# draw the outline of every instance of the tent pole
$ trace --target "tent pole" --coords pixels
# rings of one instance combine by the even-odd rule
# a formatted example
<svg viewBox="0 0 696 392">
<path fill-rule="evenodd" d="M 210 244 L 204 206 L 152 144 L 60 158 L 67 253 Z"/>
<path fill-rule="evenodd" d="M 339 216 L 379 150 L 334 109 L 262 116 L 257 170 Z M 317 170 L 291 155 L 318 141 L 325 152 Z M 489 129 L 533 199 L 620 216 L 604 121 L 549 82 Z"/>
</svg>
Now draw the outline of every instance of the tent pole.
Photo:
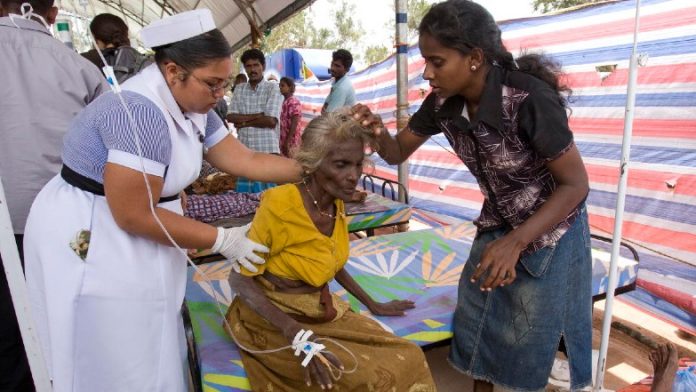
<svg viewBox="0 0 696 392">
<path fill-rule="evenodd" d="M 634 115 L 637 78 L 638 57 L 637 48 L 639 25 L 640 0 L 636 0 L 633 47 L 629 63 L 629 73 L 622 145 L 620 166 L 620 170 L 615 213 L 615 221 L 613 235 L 609 274 L 600 346 L 596 377 L 594 387 L 595 392 L 603 390 L 604 378 L 606 367 L 606 360 L 613 310 L 614 299 L 617 282 L 617 269 L 622 231 L 623 216 L 624 212 L 630 153 Z"/>
<path fill-rule="evenodd" d="M 395 45 L 397 53 L 396 59 L 397 79 L 397 95 L 396 126 L 398 132 L 406 127 L 408 120 L 408 39 L 407 16 L 407 0 L 395 0 L 396 24 Z M 408 176 L 409 174 L 408 161 L 405 161 L 398 165 L 398 180 L 404 187 L 406 192 L 399 191 L 399 202 L 406 202 L 406 194 L 408 191 Z"/>
<path fill-rule="evenodd" d="M 47 368 L 42 353 L 36 328 L 30 310 L 26 284 L 13 231 L 3 185 L 0 177 L 0 253 L 12 299 L 27 357 L 37 392 L 51 392 L 51 384 Z"/>
</svg>

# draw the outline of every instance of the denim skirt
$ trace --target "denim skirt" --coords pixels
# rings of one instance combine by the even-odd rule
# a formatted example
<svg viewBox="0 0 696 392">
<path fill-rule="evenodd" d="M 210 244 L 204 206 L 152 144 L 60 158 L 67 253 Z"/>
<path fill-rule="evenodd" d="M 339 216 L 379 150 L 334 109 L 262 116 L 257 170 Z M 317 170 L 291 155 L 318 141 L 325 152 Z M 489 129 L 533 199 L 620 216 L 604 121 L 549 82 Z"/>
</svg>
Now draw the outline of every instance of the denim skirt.
<svg viewBox="0 0 696 392">
<path fill-rule="evenodd" d="M 579 389 L 591 383 L 592 306 L 591 291 L 591 250 L 586 208 L 583 206 L 574 223 L 553 247 L 544 248 L 530 255 L 523 255 L 516 267 L 517 278 L 512 284 L 487 292 L 479 290 L 480 282 L 471 283 L 470 279 L 488 243 L 503 236 L 507 230 L 502 229 L 478 233 L 459 281 L 458 301 L 453 320 L 453 338 L 449 360 L 456 369 L 478 380 L 484 380 L 515 391 L 544 391 L 561 338 L 565 340 L 571 373 L 571 390 Z"/>
</svg>

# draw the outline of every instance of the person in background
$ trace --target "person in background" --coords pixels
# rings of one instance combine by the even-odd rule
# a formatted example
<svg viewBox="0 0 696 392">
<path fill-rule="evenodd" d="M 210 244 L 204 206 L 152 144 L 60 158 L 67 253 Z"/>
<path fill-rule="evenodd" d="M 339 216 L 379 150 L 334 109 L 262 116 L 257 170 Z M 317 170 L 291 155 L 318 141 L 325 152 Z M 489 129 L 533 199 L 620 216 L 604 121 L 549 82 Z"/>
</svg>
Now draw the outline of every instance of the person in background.
<svg viewBox="0 0 696 392">
<path fill-rule="evenodd" d="M 64 140 L 61 173 L 49 181 L 34 200 L 27 222 L 25 236 L 26 275 L 29 297 L 54 391 L 137 391 L 182 392 L 187 390 L 185 367 L 186 353 L 181 311 L 186 285 L 186 249 L 203 248 L 222 254 L 235 269 L 244 263 L 254 271 L 254 263 L 264 262 L 254 251 L 265 252 L 266 248 L 247 239 L 247 227 L 221 229 L 184 217 L 179 193 L 197 178 L 204 158 L 215 167 L 231 175 L 244 175 L 253 179 L 282 182 L 299 181 L 301 169 L 293 160 L 249 150 L 229 133 L 212 109 L 229 85 L 232 70 L 231 47 L 216 25 L 209 9 L 198 9 L 169 16 L 144 27 L 140 33 L 143 45 L 153 50 L 156 61 L 125 83 L 120 94 L 105 93 L 80 112 L 70 124 Z"/>
<path fill-rule="evenodd" d="M 347 106 L 353 106 L 356 102 L 355 93 L 350 79 L 346 76 L 352 66 L 353 58 L 350 52 L 344 49 L 339 49 L 332 53 L 332 60 L 329 71 L 333 79 L 331 90 L 322 108 L 321 113 L 333 112 Z"/>
<path fill-rule="evenodd" d="M 242 73 L 240 73 L 236 75 L 231 91 L 234 92 L 236 87 L 241 84 L 246 83 L 248 82 L 248 78 L 246 74 Z"/>
<path fill-rule="evenodd" d="M 119 83 L 123 83 L 138 72 L 143 68 L 151 63 L 145 56 L 130 46 L 129 32 L 127 24 L 119 17 L 115 15 L 107 13 L 96 15 L 90 24 L 90 30 L 95 40 L 97 47 L 104 57 L 107 64 L 113 67 L 114 73 Z M 103 62 L 96 48 L 81 54 L 93 63 L 100 69 L 104 66 Z"/>
<path fill-rule="evenodd" d="M 235 76 L 233 84 L 230 90 L 230 94 L 222 97 L 225 102 L 224 123 L 226 126 L 234 136 L 234 137 L 238 137 L 237 130 L 234 125 L 227 120 L 227 115 L 230 114 L 229 110 L 231 103 L 231 98 L 234 94 L 235 88 L 239 85 L 247 82 L 247 77 L 245 73 L 240 73 Z M 220 109 L 222 109 L 222 104 L 218 103 Z M 222 112 L 218 112 L 219 115 L 222 115 Z"/>
<path fill-rule="evenodd" d="M 372 314 L 380 316 L 401 316 L 416 305 L 409 300 L 394 300 L 384 303 L 374 301 L 344 268 L 349 255 L 349 240 L 344 203 L 351 200 L 365 161 L 365 148 L 375 148 L 373 131 L 363 128 L 347 114 L 329 113 L 311 120 L 302 136 L 302 142 L 295 157 L 304 169 L 304 177 L 299 183 L 282 185 L 264 192 L 249 233 L 249 238 L 268 247 L 267 263 L 254 272 L 245 270 L 240 274 L 231 272 L 228 283 L 238 292 L 227 313 L 227 331 L 237 341 L 251 350 L 264 350 L 286 346 L 293 343 L 302 329 L 314 331 L 310 339 L 329 338 L 321 341 L 333 354 L 323 353 L 326 362 L 315 356 L 304 369 L 300 364 L 304 358 L 295 356 L 293 350 L 288 349 L 269 354 L 255 354 L 240 349 L 245 369 L 253 391 L 318 391 L 335 387 L 340 391 L 409 391 L 430 392 L 436 389 L 422 350 L 414 343 L 386 331 L 375 320 L 352 311 L 349 304 L 329 291 L 328 283 L 334 279 L 366 306 Z M 338 379 L 332 379 L 329 362 L 335 371 L 344 367 L 346 372 Z"/>
<path fill-rule="evenodd" d="M 679 359 L 677 347 L 672 342 L 666 342 L 658 345 L 652 349 L 649 358 L 654 369 L 652 384 L 650 392 L 671 392 L 675 381 L 675 377 L 679 367 Z"/>
<path fill-rule="evenodd" d="M 453 334 L 449 362 L 458 370 L 474 378 L 476 392 L 493 390 L 493 384 L 516 390 L 534 391 L 545 389 L 561 338 L 565 341 L 569 359 L 571 390 L 579 390 L 591 384 L 592 311 L 591 290 L 592 258 L 585 200 L 589 190 L 588 176 L 568 123 L 565 94 L 568 89 L 559 82 L 560 68 L 547 58 L 531 53 L 515 59 L 502 43 L 501 32 L 490 13 L 479 4 L 468 0 L 451 0 L 432 6 L 419 24 L 419 49 L 425 61 L 423 76 L 433 89 L 407 124 L 394 138 L 385 130 L 381 119 L 363 105 L 354 106 L 355 116 L 378 133 L 379 153 L 389 164 L 401 163 L 433 135 L 444 133 L 455 152 L 476 178 L 485 198 L 480 215 L 475 221 L 478 230 L 459 282 L 458 302 L 453 315 Z"/>
<path fill-rule="evenodd" d="M 215 113 L 219 116 L 225 126 L 225 127 L 229 129 L 229 125 L 226 119 L 226 118 L 228 111 L 228 105 L 225 99 L 223 94 L 223 97 L 219 98 L 214 109 Z"/>
<path fill-rule="evenodd" d="M 130 46 L 129 30 L 127 25 L 123 19 L 115 15 L 107 13 L 103 13 L 95 16 L 92 20 L 89 27 L 98 48 L 105 55 L 112 54 L 118 48 L 124 46 Z M 100 69 L 104 66 L 96 48 L 93 48 L 88 51 L 81 54 Z"/>
<path fill-rule="evenodd" d="M 295 88 L 295 82 L 292 78 L 284 77 L 280 79 L 279 85 L 280 91 L 284 98 L 281 111 L 280 151 L 283 156 L 290 157 L 301 141 L 301 134 L 299 131 L 299 124 L 302 113 L 302 109 L 300 101 L 294 96 Z"/>
<path fill-rule="evenodd" d="M 60 171 L 62 142 L 69 124 L 77 113 L 109 88 L 102 74 L 95 66 L 52 36 L 50 30 L 58 12 L 53 0 L 0 0 L 0 71 L 3 93 L 0 97 L 0 171 L 16 241 L 22 257 L 25 222 L 32 202 L 43 186 Z M 34 388 L 9 291 L 3 265 L 0 259 L 0 391 L 30 391 Z M 30 5 L 22 10 L 22 4 Z"/>
<path fill-rule="evenodd" d="M 237 131 L 239 140 L 247 147 L 255 151 L 276 154 L 280 153 L 279 145 L 280 119 L 282 100 L 278 84 L 264 79 L 265 55 L 258 49 L 249 49 L 242 54 L 241 61 L 248 76 L 248 83 L 239 84 L 235 89 L 227 119 L 234 125 Z M 251 181 L 243 176 L 237 179 L 237 192 L 260 192 L 276 184 L 256 181 Z"/>
</svg>

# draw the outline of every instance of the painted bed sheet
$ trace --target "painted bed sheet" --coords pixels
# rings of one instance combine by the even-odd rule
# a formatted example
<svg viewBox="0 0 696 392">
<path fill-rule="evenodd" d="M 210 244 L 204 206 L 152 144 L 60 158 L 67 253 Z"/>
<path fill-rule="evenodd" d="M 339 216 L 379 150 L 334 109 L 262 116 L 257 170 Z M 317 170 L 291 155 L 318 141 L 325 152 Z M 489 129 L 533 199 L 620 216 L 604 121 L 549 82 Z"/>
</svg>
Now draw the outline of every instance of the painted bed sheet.
<svg viewBox="0 0 696 392">
<path fill-rule="evenodd" d="M 350 233 L 410 222 L 411 214 L 411 207 L 406 204 L 398 202 L 374 193 L 368 192 L 366 199 L 363 203 L 346 203 L 346 220 L 348 224 L 348 229 Z M 238 227 L 250 223 L 253 219 L 256 208 L 251 210 L 249 215 L 241 215 L 236 213 L 214 221 L 213 225 L 227 228 L 232 227 Z M 197 258 L 208 256 L 214 254 L 209 250 L 200 250 L 192 257 Z M 259 194 L 247 194 L 241 193 L 240 195 L 251 195 L 251 197 Z M 254 207 L 258 207 L 258 203 Z M 249 211 L 243 211 L 249 213 Z"/>
<path fill-rule="evenodd" d="M 368 191 L 366 199 L 363 203 L 346 203 L 346 220 L 348 224 L 349 232 L 353 232 L 408 222 L 411 216 L 411 208 L 406 204 L 386 198 L 380 195 Z"/>
<path fill-rule="evenodd" d="M 374 317 L 387 329 L 422 346 L 447 339 L 451 336 L 452 313 L 456 303 L 456 294 L 459 277 L 467 258 L 475 233 L 475 227 L 469 222 L 432 229 L 372 237 L 351 242 L 351 256 L 346 267 L 357 282 L 376 300 L 409 299 L 414 300 L 417 306 L 404 317 Z M 223 332 L 221 315 L 216 309 L 216 303 L 220 303 L 220 311 L 224 313 L 233 296 L 226 278 L 230 271 L 229 263 L 222 261 L 199 266 L 206 277 L 190 269 L 186 296 L 198 349 L 203 384 L 206 391 L 239 391 L 250 390 L 236 346 Z M 594 256 L 593 295 L 606 291 L 606 252 L 596 251 Z M 637 264 L 624 259 L 620 264 L 619 287 L 635 281 Z M 331 289 L 350 302 L 354 310 L 373 318 L 359 302 L 334 282 Z"/>
</svg>

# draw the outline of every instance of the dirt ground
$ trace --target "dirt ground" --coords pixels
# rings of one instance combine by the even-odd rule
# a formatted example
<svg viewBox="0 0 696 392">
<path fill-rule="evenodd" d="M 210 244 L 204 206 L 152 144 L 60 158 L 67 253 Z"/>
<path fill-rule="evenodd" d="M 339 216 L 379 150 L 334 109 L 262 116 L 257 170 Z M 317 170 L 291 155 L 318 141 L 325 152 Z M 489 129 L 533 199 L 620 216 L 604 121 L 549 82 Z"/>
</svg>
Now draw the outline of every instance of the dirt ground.
<svg viewBox="0 0 696 392">
<path fill-rule="evenodd" d="M 617 301 L 614 305 L 614 315 L 607 357 L 608 364 L 606 372 L 604 386 L 606 390 L 617 391 L 652 374 L 652 366 L 648 358 L 651 344 L 664 342 L 669 340 L 675 343 L 679 349 L 680 357 L 696 357 L 696 337 L 682 335 L 673 327 L 653 317 L 637 311 L 630 306 Z M 452 369 L 446 361 L 449 346 L 444 346 L 425 351 L 439 392 L 457 392 L 473 390 L 473 383 L 471 379 Z M 603 300 L 595 306 L 593 321 L 593 349 L 598 350 L 600 343 L 604 303 Z M 550 385 L 546 391 L 559 391 L 564 390 Z"/>
</svg>

